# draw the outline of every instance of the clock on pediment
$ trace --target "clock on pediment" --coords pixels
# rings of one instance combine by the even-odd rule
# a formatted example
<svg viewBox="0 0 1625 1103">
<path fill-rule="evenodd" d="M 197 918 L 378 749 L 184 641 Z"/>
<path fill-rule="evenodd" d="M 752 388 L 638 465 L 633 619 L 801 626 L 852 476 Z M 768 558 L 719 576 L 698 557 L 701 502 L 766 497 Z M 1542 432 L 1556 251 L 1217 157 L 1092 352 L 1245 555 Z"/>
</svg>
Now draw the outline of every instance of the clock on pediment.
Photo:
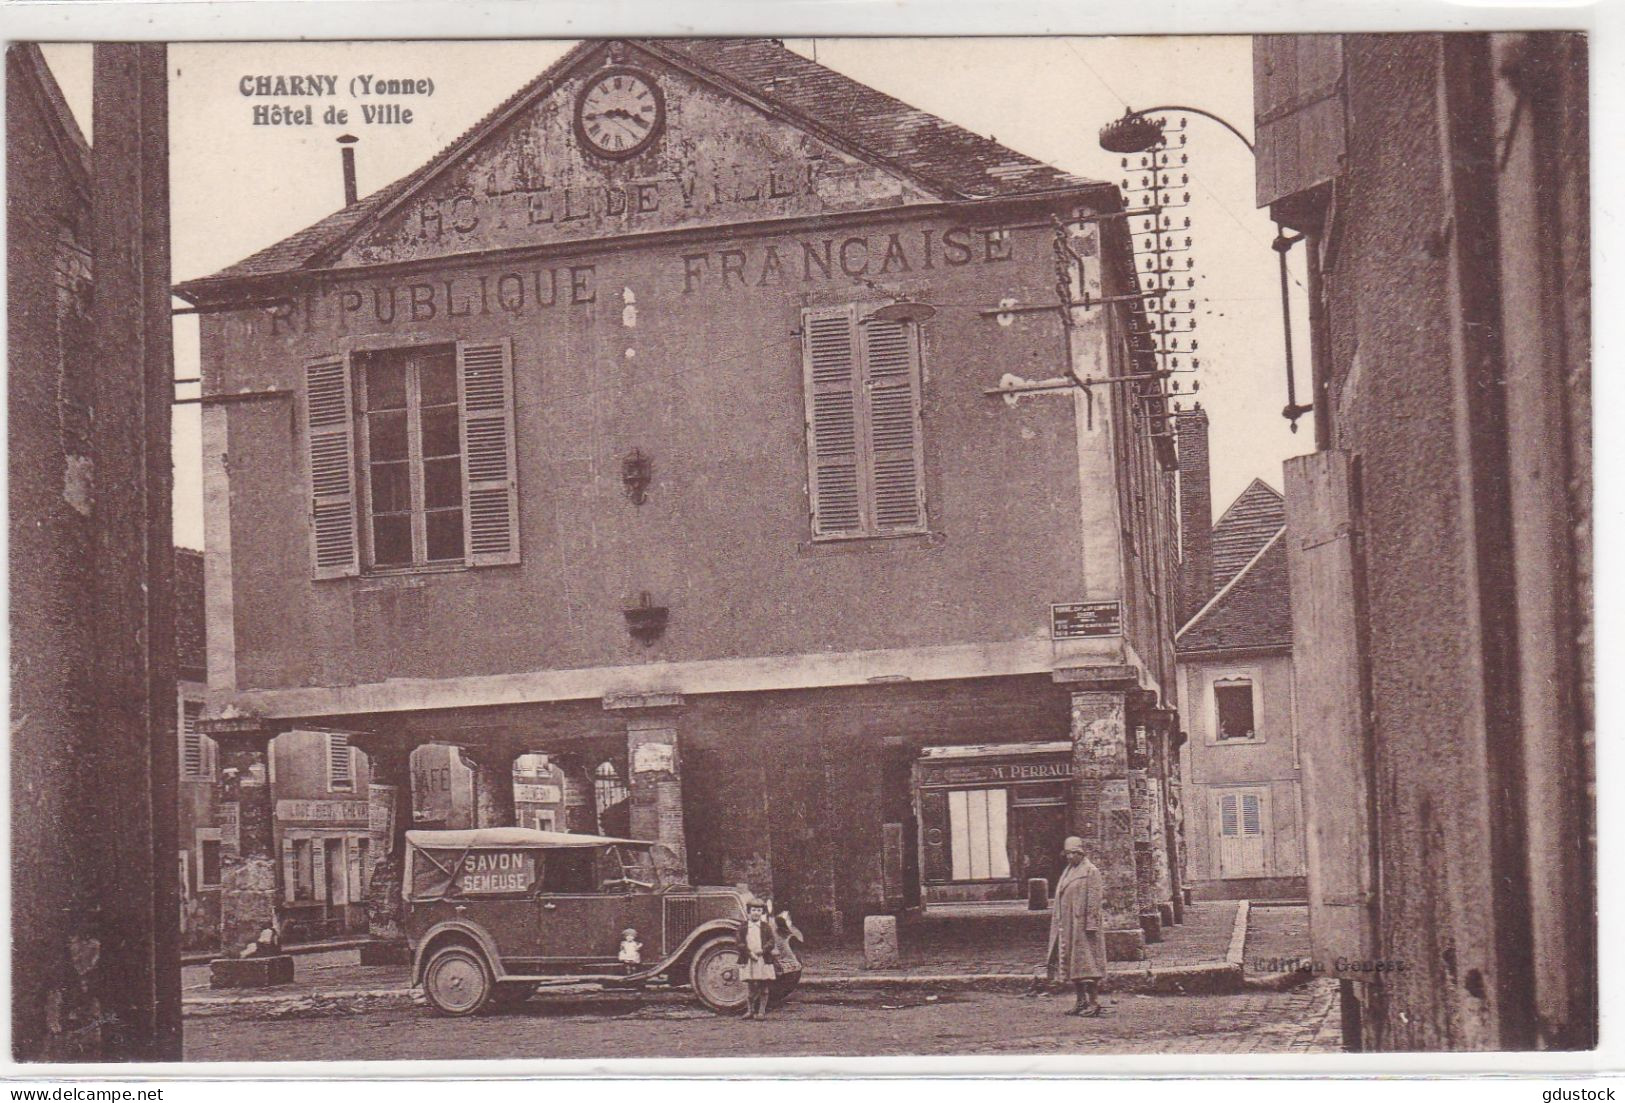
<svg viewBox="0 0 1625 1103">
<path fill-rule="evenodd" d="M 660 87 L 650 75 L 630 67 L 618 66 L 601 70 L 588 78 L 576 101 L 575 126 L 578 138 L 589 152 L 605 158 L 626 159 L 642 152 L 656 139 L 665 123 L 665 101 Z"/>
</svg>

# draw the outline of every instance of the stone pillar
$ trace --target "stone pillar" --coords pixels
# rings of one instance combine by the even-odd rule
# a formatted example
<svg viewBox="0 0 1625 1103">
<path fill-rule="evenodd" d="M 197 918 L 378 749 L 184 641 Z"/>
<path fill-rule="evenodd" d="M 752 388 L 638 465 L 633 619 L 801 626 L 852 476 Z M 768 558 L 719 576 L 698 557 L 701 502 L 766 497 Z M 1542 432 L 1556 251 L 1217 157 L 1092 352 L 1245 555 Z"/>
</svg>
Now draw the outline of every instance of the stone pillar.
<svg viewBox="0 0 1625 1103">
<path fill-rule="evenodd" d="M 213 987 L 253 987 L 291 979 L 292 959 L 280 954 L 254 959 L 267 963 L 255 969 L 236 965 L 238 954 L 270 927 L 280 936 L 280 866 L 274 840 L 274 808 L 268 773 L 268 750 L 275 732 L 256 717 L 203 720 L 200 728 L 217 744 L 219 773 L 216 792 L 217 823 L 221 834 L 220 957 L 211 968 Z"/>
<path fill-rule="evenodd" d="M 1134 843 L 1134 827 L 1129 775 L 1125 692 L 1120 689 L 1078 689 L 1071 692 L 1071 737 L 1073 741 L 1073 777 L 1070 809 L 1073 833 L 1083 838 L 1089 857 L 1102 871 L 1105 889 L 1104 914 L 1108 958 L 1115 960 L 1142 960 L 1145 955 L 1145 936 L 1141 926 Z"/>
<path fill-rule="evenodd" d="M 562 779 L 563 817 L 562 830 L 578 834 L 595 834 L 599 832 L 598 815 L 593 768 L 588 758 L 573 754 L 550 755 L 550 760 L 559 768 Z"/>
<path fill-rule="evenodd" d="M 1157 776 L 1157 757 L 1154 751 L 1155 736 L 1149 717 L 1155 703 L 1154 694 L 1133 691 L 1127 698 L 1128 759 L 1131 812 L 1133 821 L 1136 882 L 1140 924 L 1148 942 L 1160 942 L 1163 937 L 1163 914 L 1160 906 L 1165 900 L 1167 880 L 1166 835 L 1162 820 L 1160 782 Z"/>
<path fill-rule="evenodd" d="M 475 828 L 496 827 L 512 827 L 517 825 L 514 789 L 513 766 L 517 753 L 511 748 L 500 744 L 461 748 L 461 757 L 473 772 L 474 824 Z"/>
<path fill-rule="evenodd" d="M 352 739 L 368 756 L 370 767 L 369 849 L 372 856 L 372 868 L 365 901 L 370 941 L 361 948 L 361 964 L 395 964 L 410 961 L 410 951 L 403 931 L 401 890 L 406 847 L 405 834 L 413 823 L 413 797 L 409 762 L 415 745 L 405 740 L 369 736 Z"/>
<path fill-rule="evenodd" d="M 630 803 L 630 834 L 634 838 L 658 841 L 670 848 L 675 857 L 667 876 L 687 879 L 687 859 L 676 710 L 683 703 L 680 694 L 648 694 L 606 698 L 605 708 L 626 710 Z"/>
<path fill-rule="evenodd" d="M 1154 713 L 1152 726 L 1159 782 L 1160 829 L 1163 838 L 1164 872 L 1168 897 L 1165 921 L 1180 925 L 1184 922 L 1183 869 L 1176 818 L 1179 795 L 1178 744 L 1178 716 L 1173 710 L 1161 709 Z"/>
</svg>

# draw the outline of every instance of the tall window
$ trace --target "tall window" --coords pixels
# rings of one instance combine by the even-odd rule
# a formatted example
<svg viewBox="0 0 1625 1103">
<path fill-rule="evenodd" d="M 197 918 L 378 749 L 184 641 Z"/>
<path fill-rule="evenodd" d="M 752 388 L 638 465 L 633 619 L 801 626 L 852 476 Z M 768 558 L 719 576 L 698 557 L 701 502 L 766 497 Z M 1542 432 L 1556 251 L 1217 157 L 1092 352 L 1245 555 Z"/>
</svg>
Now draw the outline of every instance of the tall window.
<svg viewBox="0 0 1625 1103">
<path fill-rule="evenodd" d="M 465 555 L 461 439 L 455 351 L 451 346 L 426 349 L 396 350 L 367 354 L 360 363 L 358 404 L 364 472 L 365 534 L 371 564 L 376 567 L 401 567 L 463 561 Z"/>
<path fill-rule="evenodd" d="M 921 372 L 917 329 L 912 324 L 880 321 L 866 316 L 867 309 L 853 305 L 803 311 L 804 381 L 813 537 L 825 539 L 908 534 L 925 531 L 922 439 L 920 417 Z"/>
<path fill-rule="evenodd" d="M 198 888 L 214 888 L 220 885 L 221 855 L 221 841 L 217 838 L 204 838 L 199 840 L 199 875 Z"/>
<path fill-rule="evenodd" d="M 1234 679 L 1214 683 L 1213 689 L 1215 706 L 1217 739 L 1222 740 L 1251 740 L 1256 738 L 1254 710 L 1253 685 L 1251 679 Z"/>
<path fill-rule="evenodd" d="M 306 363 L 305 408 L 313 570 L 317 579 L 356 575 L 363 567 L 386 571 L 450 565 L 487 566 L 518 563 L 518 510 L 510 342 L 500 341 L 328 355 Z"/>
</svg>

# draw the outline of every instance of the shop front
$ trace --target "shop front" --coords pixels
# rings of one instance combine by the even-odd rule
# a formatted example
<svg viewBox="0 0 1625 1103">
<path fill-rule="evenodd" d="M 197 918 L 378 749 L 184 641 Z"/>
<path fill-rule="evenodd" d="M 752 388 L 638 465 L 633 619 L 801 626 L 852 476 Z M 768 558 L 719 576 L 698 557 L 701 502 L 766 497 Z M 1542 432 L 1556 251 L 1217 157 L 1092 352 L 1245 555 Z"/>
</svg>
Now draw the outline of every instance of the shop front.
<svg viewBox="0 0 1625 1103">
<path fill-rule="evenodd" d="M 1072 747 L 1068 741 L 1038 743 L 925 748 L 914 764 L 914 784 L 924 905 L 954 903 L 1026 900 L 1028 879 L 1045 878 L 1052 886 L 1059 869 L 1062 844 L 1068 833 L 1068 793 L 1072 770 Z"/>
</svg>

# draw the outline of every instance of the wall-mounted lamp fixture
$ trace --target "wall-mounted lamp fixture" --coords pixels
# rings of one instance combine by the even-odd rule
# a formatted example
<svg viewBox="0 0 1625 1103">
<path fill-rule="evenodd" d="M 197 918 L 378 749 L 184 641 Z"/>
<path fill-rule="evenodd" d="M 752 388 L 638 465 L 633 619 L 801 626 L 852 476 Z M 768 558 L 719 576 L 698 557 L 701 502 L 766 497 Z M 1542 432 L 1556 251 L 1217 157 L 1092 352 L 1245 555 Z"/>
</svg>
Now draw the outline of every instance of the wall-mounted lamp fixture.
<svg viewBox="0 0 1625 1103">
<path fill-rule="evenodd" d="M 640 505 L 645 502 L 648 488 L 652 479 L 652 460 L 639 449 L 635 448 L 623 458 L 621 476 L 623 486 L 628 496 L 634 505 Z"/>
<path fill-rule="evenodd" d="M 654 605 L 648 591 L 642 591 L 637 605 L 624 608 L 623 613 L 631 636 L 644 646 L 649 646 L 663 635 L 668 622 L 669 612 L 667 607 Z"/>
<path fill-rule="evenodd" d="M 900 298 L 891 303 L 878 309 L 868 316 L 867 320 L 897 323 L 906 323 L 920 324 L 934 317 L 936 309 L 928 304 Z"/>
</svg>

